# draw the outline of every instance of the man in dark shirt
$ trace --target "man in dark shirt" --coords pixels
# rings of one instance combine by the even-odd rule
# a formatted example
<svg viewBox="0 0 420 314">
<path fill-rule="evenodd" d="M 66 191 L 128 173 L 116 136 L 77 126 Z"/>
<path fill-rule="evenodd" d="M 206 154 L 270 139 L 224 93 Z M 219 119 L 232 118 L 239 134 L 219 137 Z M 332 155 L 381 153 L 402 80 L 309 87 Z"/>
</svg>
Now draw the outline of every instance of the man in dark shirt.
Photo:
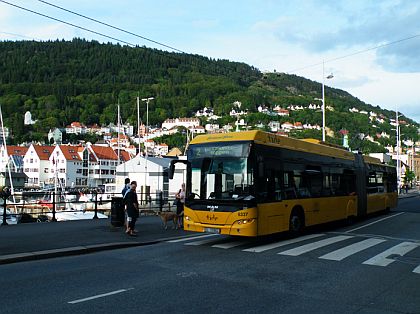
<svg viewBox="0 0 420 314">
<path fill-rule="evenodd" d="M 132 181 L 130 190 L 127 192 L 124 198 L 127 214 L 128 229 L 127 229 L 126 233 L 132 236 L 136 236 L 136 233 L 134 232 L 135 228 L 136 221 L 139 216 L 139 205 L 137 196 L 136 191 L 137 185 L 136 181 Z"/>
</svg>

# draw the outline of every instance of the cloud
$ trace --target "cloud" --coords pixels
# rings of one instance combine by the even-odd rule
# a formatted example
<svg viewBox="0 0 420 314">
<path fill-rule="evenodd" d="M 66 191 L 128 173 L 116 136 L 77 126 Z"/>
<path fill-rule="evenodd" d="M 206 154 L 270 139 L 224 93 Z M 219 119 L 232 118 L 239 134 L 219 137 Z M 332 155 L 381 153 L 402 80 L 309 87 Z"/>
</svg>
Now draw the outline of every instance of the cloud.
<svg viewBox="0 0 420 314">
<path fill-rule="evenodd" d="M 420 59 L 416 53 L 420 50 L 420 3 L 413 1 L 385 1 L 380 3 L 358 2 L 349 5 L 347 1 L 337 1 L 333 7 L 323 6 L 317 9 L 316 14 L 311 19 L 307 19 L 307 14 L 293 17 L 290 13 L 287 17 L 278 18 L 270 22 L 260 22 L 254 27 L 274 32 L 279 40 L 287 43 L 296 45 L 311 53 L 322 54 L 340 49 L 346 49 L 347 53 L 361 51 L 386 44 L 386 46 L 376 49 L 377 57 L 376 62 L 386 70 L 394 72 L 420 72 Z M 412 38 L 408 40 L 399 41 L 405 38 Z"/>
</svg>

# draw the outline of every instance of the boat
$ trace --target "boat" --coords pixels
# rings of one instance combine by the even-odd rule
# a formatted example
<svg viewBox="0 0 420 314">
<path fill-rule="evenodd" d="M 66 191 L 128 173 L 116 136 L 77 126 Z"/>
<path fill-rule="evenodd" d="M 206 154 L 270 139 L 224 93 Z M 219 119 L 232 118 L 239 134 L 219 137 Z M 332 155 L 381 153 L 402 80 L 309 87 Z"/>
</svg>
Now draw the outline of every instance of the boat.
<svg viewBox="0 0 420 314">
<path fill-rule="evenodd" d="M 7 224 L 12 225 L 19 223 L 21 216 L 20 214 L 12 214 L 10 210 L 6 209 L 6 220 Z M 3 209 L 1 206 L 0 211 L 1 215 L 0 216 L 0 225 L 3 221 Z"/>
<path fill-rule="evenodd" d="M 60 211 L 55 213 L 55 217 L 57 221 L 81 220 L 84 220 L 93 219 L 94 215 L 94 212 L 90 211 Z M 101 213 L 97 213 L 97 217 L 100 219 L 108 219 L 108 216 L 105 215 Z M 48 213 L 47 215 L 50 220 L 52 219 L 52 213 Z"/>
</svg>

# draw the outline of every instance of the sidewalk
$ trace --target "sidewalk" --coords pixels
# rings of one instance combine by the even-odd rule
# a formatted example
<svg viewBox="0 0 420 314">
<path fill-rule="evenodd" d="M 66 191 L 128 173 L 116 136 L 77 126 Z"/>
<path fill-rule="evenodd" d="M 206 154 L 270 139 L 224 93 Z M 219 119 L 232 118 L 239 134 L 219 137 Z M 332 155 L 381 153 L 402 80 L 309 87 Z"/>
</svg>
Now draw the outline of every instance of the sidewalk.
<svg viewBox="0 0 420 314">
<path fill-rule="evenodd" d="M 152 244 L 170 239 L 187 236 L 193 234 L 182 230 L 178 230 L 172 229 L 172 223 L 168 223 L 168 230 L 162 228 L 160 217 L 154 216 L 141 216 L 137 222 L 136 227 L 138 233 L 138 237 L 131 237 L 125 234 L 124 227 L 113 227 L 110 222 L 110 219 L 86 220 L 57 222 L 41 223 L 34 223 L 0 226 L 0 264 L 4 264 L 55 257 L 83 254 L 99 251 Z"/>
<path fill-rule="evenodd" d="M 420 196 L 420 191 L 419 191 L 416 186 L 415 188 L 411 189 L 408 190 L 408 193 L 405 193 L 405 189 L 404 192 L 399 194 L 398 197 L 399 199 Z"/>
</svg>

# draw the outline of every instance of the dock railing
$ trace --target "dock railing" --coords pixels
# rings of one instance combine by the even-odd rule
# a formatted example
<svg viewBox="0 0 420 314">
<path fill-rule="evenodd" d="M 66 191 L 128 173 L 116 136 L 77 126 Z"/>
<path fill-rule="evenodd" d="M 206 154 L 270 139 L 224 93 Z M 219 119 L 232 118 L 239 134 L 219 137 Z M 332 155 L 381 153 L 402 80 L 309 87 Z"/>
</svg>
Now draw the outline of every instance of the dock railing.
<svg viewBox="0 0 420 314">
<path fill-rule="evenodd" d="M 53 222 L 67 219 L 57 218 L 64 213 L 80 213 L 85 214 L 82 219 L 94 219 L 103 218 L 111 216 L 111 207 L 113 198 L 122 198 L 121 193 L 106 193 L 96 190 L 85 191 L 59 192 L 52 192 L 28 191 L 15 193 L 14 195 L 8 194 L 0 195 L 2 202 L 0 205 L 0 213 L 2 217 L 2 225 L 7 225 L 8 217 L 15 216 L 20 223 L 31 222 Z M 160 211 L 176 211 L 176 206 L 172 205 L 175 199 L 175 195 L 170 195 L 164 196 L 163 192 L 159 191 L 158 193 L 154 194 L 137 193 L 139 201 L 139 207 L 140 215 L 155 215 Z M 83 198 L 80 196 L 84 194 Z"/>
</svg>

